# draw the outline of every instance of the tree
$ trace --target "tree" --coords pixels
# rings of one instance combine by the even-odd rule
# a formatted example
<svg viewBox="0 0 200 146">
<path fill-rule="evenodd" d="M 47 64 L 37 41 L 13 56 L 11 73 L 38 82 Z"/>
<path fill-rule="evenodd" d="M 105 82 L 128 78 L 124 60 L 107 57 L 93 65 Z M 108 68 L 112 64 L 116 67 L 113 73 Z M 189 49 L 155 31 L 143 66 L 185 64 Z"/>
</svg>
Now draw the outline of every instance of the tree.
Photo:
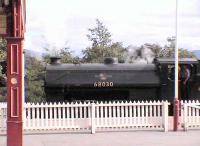
<svg viewBox="0 0 200 146">
<path fill-rule="evenodd" d="M 159 52 L 163 49 L 162 48 L 159 44 L 152 43 L 154 44 L 146 43 L 143 45 L 145 46 L 149 49 L 151 50 L 154 55 L 154 57 L 155 57 L 159 56 Z"/>
<path fill-rule="evenodd" d="M 195 58 L 196 57 L 194 53 L 186 49 L 180 48 L 179 51 L 179 57 L 182 58 Z"/>
<path fill-rule="evenodd" d="M 42 62 L 33 57 L 28 57 L 27 59 L 26 66 L 25 83 L 25 91 L 26 101 L 29 102 L 40 102 L 45 100 L 44 97 L 45 97 L 43 85 L 44 85 L 44 83 L 43 79 L 40 78 L 41 74 L 44 70 L 44 66 L 43 66 Z"/>
<path fill-rule="evenodd" d="M 123 43 L 121 42 L 115 42 L 111 44 L 110 48 L 108 48 L 108 54 L 106 54 L 106 56 L 117 57 L 119 61 L 119 62 L 123 63 L 126 59 L 128 50 L 126 49 L 128 48 L 123 47 Z"/>
<path fill-rule="evenodd" d="M 175 56 L 175 43 L 176 39 L 173 35 L 172 37 L 168 37 L 167 39 L 168 43 L 168 45 L 164 45 L 166 46 L 162 49 L 161 50 L 158 56 L 159 57 L 164 57 L 171 58 Z M 194 52 L 193 54 L 192 52 L 188 50 L 183 48 L 179 48 L 178 51 L 180 59 L 181 58 L 195 58 Z"/>
<path fill-rule="evenodd" d="M 6 60 L 6 40 L 1 38 L 0 39 L 0 62 L 2 62 Z M 4 75 L 2 73 L 2 67 L 0 64 L 0 76 Z"/>
<path fill-rule="evenodd" d="M 88 40 L 92 42 L 92 46 L 91 47 L 87 47 L 84 51 L 83 49 L 83 60 L 84 62 L 93 63 L 102 63 L 105 56 L 106 57 L 116 57 L 120 60 L 124 60 L 125 58 L 125 54 L 127 51 L 127 49 L 123 47 L 122 43 L 120 42 L 112 42 L 111 35 L 111 34 L 108 30 L 103 24 L 104 23 L 100 22 L 97 18 L 96 23 L 97 26 L 94 28 L 88 29 L 89 33 L 87 36 Z"/>
<path fill-rule="evenodd" d="M 90 33 L 90 34 L 87 35 L 87 37 L 91 42 L 92 40 L 92 47 L 96 48 L 97 47 L 102 47 L 102 48 L 110 46 L 111 42 L 111 34 L 108 30 L 103 24 L 104 23 L 100 22 L 97 18 L 96 21 L 96 25 L 98 25 L 94 28 L 92 28 L 88 29 Z"/>
<path fill-rule="evenodd" d="M 61 62 L 64 63 L 73 63 L 74 61 L 74 57 L 72 56 L 72 52 L 71 52 L 69 47 L 64 47 L 59 50 L 57 49 L 54 49 L 48 52 L 50 53 L 46 55 L 45 54 L 44 59 L 43 57 L 45 63 L 50 63 L 50 57 L 53 56 L 59 57 L 61 58 Z"/>
<path fill-rule="evenodd" d="M 59 54 L 60 54 L 61 59 L 62 63 L 73 63 L 74 59 L 72 55 L 72 52 L 70 52 L 69 47 L 66 47 L 61 49 Z"/>
<path fill-rule="evenodd" d="M 2 62 L 2 65 L 0 63 L 0 78 L 1 82 L 4 82 L 5 84 L 5 80 L 6 76 L 5 71 L 3 73 L 3 67 L 2 67 L 4 61 L 5 63 L 6 57 L 6 40 L 2 38 L 0 38 L 0 62 Z M 0 102 L 5 102 L 6 100 L 6 87 L 0 87 Z"/>
</svg>

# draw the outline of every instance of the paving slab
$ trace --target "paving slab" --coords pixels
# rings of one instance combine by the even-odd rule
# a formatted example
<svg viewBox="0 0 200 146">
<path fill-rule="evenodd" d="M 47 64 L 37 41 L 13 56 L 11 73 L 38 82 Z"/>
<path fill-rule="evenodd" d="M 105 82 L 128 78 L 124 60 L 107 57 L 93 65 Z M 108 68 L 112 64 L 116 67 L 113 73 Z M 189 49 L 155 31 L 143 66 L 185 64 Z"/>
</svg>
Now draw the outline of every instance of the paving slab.
<svg viewBox="0 0 200 146">
<path fill-rule="evenodd" d="M 47 134 L 34 134 L 24 135 L 24 146 L 200 146 L 200 131 L 196 131 L 192 130 L 194 131 L 189 131 L 185 132 L 181 131 L 177 132 L 167 132 L 149 131 L 145 131 L 111 132 L 99 132 L 95 134 L 85 133 L 63 133 L 57 134 L 53 133 Z M 6 136 L 0 136 L 0 146 L 6 146 Z"/>
</svg>

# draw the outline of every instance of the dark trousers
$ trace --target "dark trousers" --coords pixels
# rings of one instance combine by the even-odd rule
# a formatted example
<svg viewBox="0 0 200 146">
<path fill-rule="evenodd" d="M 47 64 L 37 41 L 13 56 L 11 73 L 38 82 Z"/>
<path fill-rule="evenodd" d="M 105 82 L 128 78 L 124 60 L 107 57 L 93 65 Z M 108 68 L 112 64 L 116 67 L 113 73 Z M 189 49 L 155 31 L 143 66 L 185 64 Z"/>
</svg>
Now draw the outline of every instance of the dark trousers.
<svg viewBox="0 0 200 146">
<path fill-rule="evenodd" d="M 189 100 L 190 98 L 190 87 L 189 82 L 186 82 L 186 84 L 183 83 L 183 81 L 181 81 L 181 100 Z"/>
</svg>

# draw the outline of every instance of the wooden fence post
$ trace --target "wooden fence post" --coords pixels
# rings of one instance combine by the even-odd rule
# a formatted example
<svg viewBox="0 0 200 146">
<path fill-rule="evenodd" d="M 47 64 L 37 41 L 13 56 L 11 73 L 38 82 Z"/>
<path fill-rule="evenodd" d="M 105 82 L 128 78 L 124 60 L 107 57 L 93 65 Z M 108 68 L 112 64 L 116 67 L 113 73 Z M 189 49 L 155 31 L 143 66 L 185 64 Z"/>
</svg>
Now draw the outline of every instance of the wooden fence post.
<svg viewBox="0 0 200 146">
<path fill-rule="evenodd" d="M 23 130 L 26 129 L 26 121 L 27 123 L 26 118 L 27 114 L 26 113 L 26 103 L 24 103 L 23 108 L 23 115 L 22 113 L 23 117 L 23 124 L 24 122 L 23 126 Z"/>
<path fill-rule="evenodd" d="M 3 128 L 3 124 L 4 122 L 3 115 L 3 104 L 0 103 L 0 132 Z"/>
<path fill-rule="evenodd" d="M 183 120 L 184 126 L 184 131 L 187 131 L 188 130 L 188 126 L 187 123 L 188 121 L 187 120 L 188 116 L 187 118 L 188 113 L 187 109 L 188 111 L 187 106 L 188 108 L 187 103 L 184 103 L 183 106 L 184 116 L 183 114 L 184 118 L 184 122 Z"/>
<path fill-rule="evenodd" d="M 95 132 L 96 127 L 95 122 L 95 103 L 91 103 L 91 133 L 94 134 Z"/>
<path fill-rule="evenodd" d="M 166 101 L 164 102 L 163 103 L 163 111 L 162 109 L 163 115 L 163 120 L 164 132 L 167 132 L 168 130 L 168 102 Z"/>
</svg>

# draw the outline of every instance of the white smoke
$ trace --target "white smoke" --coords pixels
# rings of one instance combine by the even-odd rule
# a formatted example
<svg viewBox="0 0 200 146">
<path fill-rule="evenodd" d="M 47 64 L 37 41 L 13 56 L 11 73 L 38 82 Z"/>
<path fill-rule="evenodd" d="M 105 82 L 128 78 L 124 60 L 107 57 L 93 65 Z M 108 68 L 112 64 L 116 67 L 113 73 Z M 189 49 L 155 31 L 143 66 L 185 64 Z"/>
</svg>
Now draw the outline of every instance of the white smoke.
<svg viewBox="0 0 200 146">
<path fill-rule="evenodd" d="M 155 55 L 150 48 L 147 48 L 149 47 L 144 45 L 144 49 L 142 51 L 142 58 L 146 58 L 144 59 L 148 62 L 146 63 L 152 63 L 155 57 Z"/>
<path fill-rule="evenodd" d="M 128 49 L 128 53 L 126 61 L 128 63 L 136 63 L 145 64 L 152 63 L 155 57 L 155 55 L 151 49 L 150 49 L 148 45 L 142 45 L 141 47 L 133 46 L 129 46 Z"/>
</svg>

